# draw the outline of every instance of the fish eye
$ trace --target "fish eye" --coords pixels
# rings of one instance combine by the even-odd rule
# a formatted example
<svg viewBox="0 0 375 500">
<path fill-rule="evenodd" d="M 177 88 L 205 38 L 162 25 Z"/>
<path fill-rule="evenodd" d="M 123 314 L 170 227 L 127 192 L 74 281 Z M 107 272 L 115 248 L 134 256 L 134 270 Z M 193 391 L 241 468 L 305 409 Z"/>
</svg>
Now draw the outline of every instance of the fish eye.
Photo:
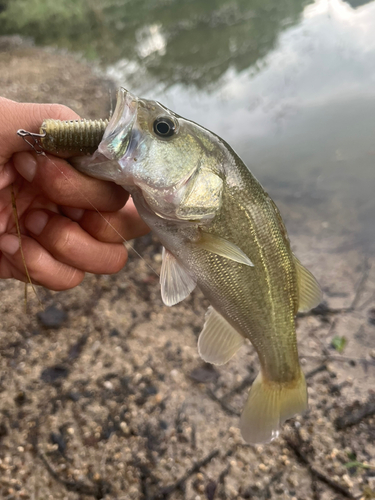
<svg viewBox="0 0 375 500">
<path fill-rule="evenodd" d="M 159 117 L 154 121 L 153 125 L 154 133 L 160 137 L 170 137 L 175 133 L 176 129 L 176 125 L 174 121 L 170 118 L 168 117 Z"/>
</svg>

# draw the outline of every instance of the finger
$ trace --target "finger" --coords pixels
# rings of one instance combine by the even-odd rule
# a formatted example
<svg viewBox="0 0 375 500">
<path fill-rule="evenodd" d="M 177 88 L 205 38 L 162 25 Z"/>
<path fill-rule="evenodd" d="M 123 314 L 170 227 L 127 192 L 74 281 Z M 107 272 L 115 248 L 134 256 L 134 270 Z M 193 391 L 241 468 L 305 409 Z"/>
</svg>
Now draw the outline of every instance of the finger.
<svg viewBox="0 0 375 500">
<path fill-rule="evenodd" d="M 38 133 L 41 125 L 44 120 L 50 118 L 58 120 L 70 120 L 79 119 L 79 115 L 66 106 L 55 104 L 42 104 L 20 103 L 4 98 L 0 98 L 0 105 L 2 113 L 1 119 L 5 125 L 0 132 L 0 143 L 6 145 L 5 150 L 1 152 L 0 161 L 7 161 L 14 151 L 24 151 L 31 150 L 31 146 L 26 143 L 22 138 L 17 136 L 16 132 L 21 128 L 34 133 Z"/>
<path fill-rule="evenodd" d="M 66 217 L 49 212 L 40 210 L 33 210 L 25 217 L 25 227 L 44 248 L 49 251 L 54 258 L 59 261 L 87 272 L 99 274 L 109 274 L 116 273 L 124 267 L 127 259 L 127 252 L 123 244 L 116 243 L 112 244 L 104 243 L 97 240 L 90 235 L 75 222 Z"/>
<path fill-rule="evenodd" d="M 84 279 L 84 272 L 73 267 L 60 262 L 57 260 L 35 240 L 26 236 L 22 236 L 22 248 L 27 268 L 33 283 L 42 285 L 52 290 L 56 291 L 69 289 L 78 285 Z M 3 278 L 14 278 L 24 282 L 28 282 L 20 249 L 18 236 L 12 234 L 8 234 L 0 237 L 0 249 L 1 253 L 0 262 L 0 276 Z"/>
<path fill-rule="evenodd" d="M 122 208 L 128 198 L 128 194 L 122 187 L 107 181 L 103 181 L 89 177 L 77 171 L 66 161 L 53 156 L 40 155 L 25 152 L 14 155 L 13 159 L 14 165 L 18 172 L 33 186 L 43 192 L 44 195 L 57 204 L 78 208 L 87 209 L 97 209 L 103 211 L 116 211 Z"/>
<path fill-rule="evenodd" d="M 80 214 L 77 212 L 70 212 L 70 209 L 63 209 L 64 213 L 74 220 L 78 220 L 81 227 L 92 236 L 96 239 L 102 242 L 115 243 L 119 243 L 133 239 L 147 234 L 150 230 L 144 221 L 140 217 L 132 201 L 130 199 L 122 210 L 115 212 L 107 212 L 99 213 L 95 211 L 86 211 Z"/>
<path fill-rule="evenodd" d="M 2 169 L 0 165 L 0 190 L 1 190 L 13 183 L 16 179 L 17 173 L 11 161 L 8 161 L 3 167 Z"/>
</svg>

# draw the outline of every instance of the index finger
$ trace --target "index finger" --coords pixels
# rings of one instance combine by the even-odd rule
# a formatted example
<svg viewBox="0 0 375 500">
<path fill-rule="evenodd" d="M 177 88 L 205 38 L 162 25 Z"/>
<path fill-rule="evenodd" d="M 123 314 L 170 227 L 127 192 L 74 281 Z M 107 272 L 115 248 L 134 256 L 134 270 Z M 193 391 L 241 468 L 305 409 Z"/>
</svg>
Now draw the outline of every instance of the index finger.
<svg viewBox="0 0 375 500">
<path fill-rule="evenodd" d="M 8 160 L 14 152 L 18 152 L 31 150 L 31 146 L 15 133 L 20 129 L 24 129 L 30 132 L 37 133 L 43 121 L 48 118 L 52 118 L 58 120 L 74 120 L 80 118 L 77 114 L 69 108 L 65 106 L 57 104 L 18 103 L 8 99 L 0 97 L 0 108 L 1 112 L 0 121 L 1 125 L 0 130 L 0 144 L 2 144 L 2 150 L 0 153 L 0 163 L 4 163 Z"/>
<path fill-rule="evenodd" d="M 14 165 L 18 172 L 38 190 L 42 192 L 46 197 L 58 205 L 92 210 L 93 208 L 102 211 L 116 211 L 122 208 L 128 199 L 128 193 L 121 187 L 111 182 L 98 180 L 87 176 L 77 171 L 66 161 L 60 158 L 49 155 L 39 155 L 35 153 L 23 152 L 14 155 L 13 159 Z"/>
</svg>

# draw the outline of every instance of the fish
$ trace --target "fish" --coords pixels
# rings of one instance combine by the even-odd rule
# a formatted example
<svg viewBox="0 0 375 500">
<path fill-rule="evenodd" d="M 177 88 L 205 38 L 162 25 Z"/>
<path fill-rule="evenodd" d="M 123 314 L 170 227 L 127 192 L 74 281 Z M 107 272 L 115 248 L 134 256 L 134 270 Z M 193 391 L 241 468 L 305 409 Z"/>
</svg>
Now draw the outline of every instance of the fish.
<svg viewBox="0 0 375 500">
<path fill-rule="evenodd" d="M 226 364 L 249 339 L 258 354 L 261 369 L 250 389 L 240 420 L 240 428 L 244 440 L 249 443 L 266 443 L 277 437 L 284 421 L 308 409 L 306 381 L 299 362 L 294 318 L 299 310 L 305 312 L 321 303 L 322 292 L 315 278 L 300 262 L 292 252 L 289 238 L 278 208 L 241 159 L 225 141 L 212 132 L 194 122 L 180 116 L 158 102 L 137 97 L 125 89 L 120 89 L 115 110 L 97 150 L 92 157 L 78 157 L 73 161 L 74 167 L 90 176 L 119 184 L 130 193 L 140 216 L 159 238 L 163 246 L 160 280 L 162 301 L 170 307 L 186 298 L 198 286 L 210 303 L 198 342 L 198 352 L 205 362 L 217 365 Z"/>
</svg>

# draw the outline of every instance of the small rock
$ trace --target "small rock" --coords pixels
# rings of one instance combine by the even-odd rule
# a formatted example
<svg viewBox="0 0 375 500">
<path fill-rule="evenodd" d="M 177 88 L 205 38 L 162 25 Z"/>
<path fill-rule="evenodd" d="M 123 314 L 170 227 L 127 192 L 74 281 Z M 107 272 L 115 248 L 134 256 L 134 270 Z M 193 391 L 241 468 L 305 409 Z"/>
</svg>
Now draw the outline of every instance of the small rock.
<svg viewBox="0 0 375 500">
<path fill-rule="evenodd" d="M 58 379 L 62 378 L 66 378 L 69 374 L 69 370 L 65 367 L 62 365 L 54 365 L 54 366 L 44 369 L 41 374 L 41 380 L 47 383 L 53 383 L 57 381 Z"/>
<path fill-rule="evenodd" d="M 47 328 L 56 329 L 60 328 L 67 318 L 66 312 L 52 305 L 47 307 L 45 311 L 37 313 L 37 317 L 40 322 Z"/>
<path fill-rule="evenodd" d="M 101 342 L 98 340 L 97 340 L 92 344 L 91 348 L 93 352 L 98 352 L 100 350 L 101 346 Z"/>
<path fill-rule="evenodd" d="M 168 423 L 164 420 L 160 420 L 159 423 L 160 428 L 164 430 L 166 430 L 168 427 Z"/>
<path fill-rule="evenodd" d="M 217 487 L 217 483 L 215 481 L 211 480 L 210 480 L 206 486 L 205 489 L 205 493 L 207 500 L 214 500 L 215 495 Z"/>
<path fill-rule="evenodd" d="M 4 422 L 0 422 L 0 440 L 3 436 L 4 437 L 8 435 L 8 430 L 6 424 Z"/>
<path fill-rule="evenodd" d="M 124 435 L 128 435 L 130 434 L 130 430 L 129 427 L 126 422 L 122 421 L 120 424 L 121 431 L 122 431 Z"/>
<path fill-rule="evenodd" d="M 375 325 L 375 308 L 371 308 L 368 312 L 368 322 L 373 325 Z"/>
<path fill-rule="evenodd" d="M 218 379 L 219 375 L 218 371 L 211 364 L 205 364 L 192 370 L 189 375 L 190 378 L 199 383 L 205 383 L 214 382 Z M 172 376 L 172 371 L 171 374 Z"/>
<path fill-rule="evenodd" d="M 68 393 L 68 398 L 72 400 L 73 402 L 77 402 L 81 397 L 81 394 L 73 391 L 72 391 Z"/>
<path fill-rule="evenodd" d="M 342 477 L 343 480 L 349 488 L 352 488 L 354 484 L 353 483 L 348 474 L 344 474 Z"/>
<path fill-rule="evenodd" d="M 26 395 L 24 391 L 19 391 L 17 395 L 15 396 L 14 400 L 17 405 L 20 406 L 24 405 L 26 401 Z"/>
<path fill-rule="evenodd" d="M 66 448 L 66 443 L 63 435 L 59 432 L 51 432 L 50 437 L 50 439 L 53 445 L 57 446 L 58 451 L 63 454 L 65 452 Z"/>
</svg>

